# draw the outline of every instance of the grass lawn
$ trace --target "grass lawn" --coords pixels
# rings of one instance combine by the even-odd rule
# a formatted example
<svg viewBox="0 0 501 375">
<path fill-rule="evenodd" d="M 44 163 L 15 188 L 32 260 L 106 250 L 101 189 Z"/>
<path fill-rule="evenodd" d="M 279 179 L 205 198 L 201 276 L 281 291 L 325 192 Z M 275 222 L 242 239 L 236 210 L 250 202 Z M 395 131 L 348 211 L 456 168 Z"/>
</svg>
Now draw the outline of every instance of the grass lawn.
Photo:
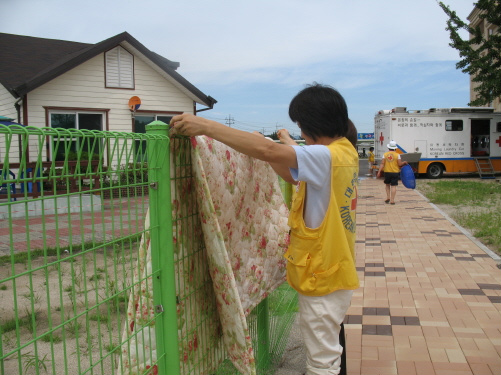
<svg viewBox="0 0 501 375">
<path fill-rule="evenodd" d="M 418 185 L 418 190 L 426 196 L 430 201 L 438 206 L 446 212 L 460 225 L 471 232 L 478 239 L 492 250 L 501 255 L 501 184 L 494 180 L 472 180 L 454 179 L 454 180 L 420 181 Z"/>
</svg>

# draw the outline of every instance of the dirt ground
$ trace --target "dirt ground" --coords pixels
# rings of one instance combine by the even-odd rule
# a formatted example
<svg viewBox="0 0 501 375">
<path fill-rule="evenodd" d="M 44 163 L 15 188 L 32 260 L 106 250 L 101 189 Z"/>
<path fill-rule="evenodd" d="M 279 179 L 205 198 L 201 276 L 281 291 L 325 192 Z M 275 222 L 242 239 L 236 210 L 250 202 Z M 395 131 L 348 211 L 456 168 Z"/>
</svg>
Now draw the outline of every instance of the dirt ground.
<svg viewBox="0 0 501 375">
<path fill-rule="evenodd" d="M 0 291 L 0 323 L 4 328 L 2 335 L 2 355 L 12 352 L 0 365 L 3 370 L 2 375 L 22 373 L 28 375 L 39 373 L 53 373 L 53 362 L 56 373 L 75 374 L 94 366 L 94 374 L 109 374 L 116 365 L 119 351 L 114 349 L 118 345 L 125 322 L 125 313 L 127 308 L 128 292 L 120 292 L 128 287 L 130 268 L 130 264 L 135 262 L 130 250 L 121 249 L 120 252 L 94 251 L 85 255 L 77 255 L 73 258 L 68 254 L 58 262 L 57 257 L 37 258 L 31 262 L 31 269 L 36 270 L 28 274 L 28 263 L 17 263 L 12 267 L 5 265 L 0 268 L 0 280 L 8 279 L 11 274 L 19 275 L 2 284 Z M 19 337 L 12 327 L 19 326 Z M 15 352 L 16 348 L 25 346 L 20 352 Z M 9 325 L 12 330 L 5 332 Z M 53 330 L 52 334 L 46 333 Z M 129 271 L 125 270 L 128 265 Z"/>
</svg>

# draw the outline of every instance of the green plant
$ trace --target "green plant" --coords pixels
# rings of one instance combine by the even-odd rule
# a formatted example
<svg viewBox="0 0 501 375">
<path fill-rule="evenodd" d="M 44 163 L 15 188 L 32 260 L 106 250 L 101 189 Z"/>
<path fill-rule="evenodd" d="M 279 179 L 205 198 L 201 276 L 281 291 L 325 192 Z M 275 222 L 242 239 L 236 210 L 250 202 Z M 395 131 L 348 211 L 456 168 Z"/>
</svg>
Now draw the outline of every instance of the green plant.
<svg viewBox="0 0 501 375">
<path fill-rule="evenodd" d="M 42 337 L 41 340 L 44 342 L 50 343 L 50 342 L 54 343 L 58 343 L 62 341 L 62 339 L 61 337 L 57 335 L 53 335 L 52 333 L 48 334 L 47 334 Z"/>
<path fill-rule="evenodd" d="M 38 321 L 37 318 L 39 314 L 37 311 L 30 311 L 26 309 L 25 327 L 32 333 L 34 333 L 38 325 Z"/>
<path fill-rule="evenodd" d="M 0 286 L 0 290 L 7 290 L 7 285 L 4 284 Z"/>
<path fill-rule="evenodd" d="M 20 319 L 12 318 L 0 323 L 0 332 L 5 333 L 16 330 L 17 324 L 20 328 L 27 327 L 30 332 L 33 332 L 34 327 L 33 326 L 33 321 L 35 321 L 35 326 L 37 320 L 38 312 L 31 312 L 26 309 L 26 315 Z"/>
<path fill-rule="evenodd" d="M 474 22 L 470 19 L 466 22 L 459 18 L 455 12 L 442 2 L 438 3 L 448 17 L 446 30 L 450 32 L 450 46 L 458 50 L 462 60 L 456 63 L 456 68 L 469 75 L 476 84 L 472 86 L 475 93 L 475 98 L 468 106 L 477 106 L 490 105 L 494 99 L 501 96 L 501 84 L 499 78 L 501 71 L 499 60 L 501 45 L 500 29 L 501 25 L 501 2 L 494 0 L 478 0 L 474 4 L 479 14 L 472 19 L 478 18 L 479 22 Z M 491 34 L 483 31 L 484 24 L 491 25 L 491 30 L 498 30 Z M 464 40 L 461 33 L 467 31 L 468 37 Z"/>
<path fill-rule="evenodd" d="M 119 180 L 121 185 L 144 183 L 148 181 L 148 170 L 146 161 L 141 163 L 130 163 L 126 165 L 122 165 L 120 169 L 119 176 Z"/>
<path fill-rule="evenodd" d="M 494 182 L 490 182 L 455 180 L 442 180 L 437 182 L 425 183 L 419 183 L 419 189 L 432 203 L 440 205 L 446 205 L 452 207 L 452 212 L 450 216 L 461 226 L 471 231 L 474 235 L 487 245 L 490 245 L 493 250 L 501 254 L 501 185 Z"/>
<path fill-rule="evenodd" d="M 103 276 L 100 274 L 95 274 L 89 278 L 89 281 L 94 281 L 98 282 L 97 281 L 102 279 Z"/>
<path fill-rule="evenodd" d="M 13 318 L 0 323 L 0 331 L 2 331 L 2 333 L 6 333 L 12 331 L 13 331 L 16 329 L 16 325 L 17 319 Z M 26 318 L 23 318 L 18 321 L 19 326 L 21 326 Z"/>
<path fill-rule="evenodd" d="M 64 287 L 64 291 L 69 293 L 73 291 L 73 287 L 72 285 L 68 285 L 65 289 Z"/>
<path fill-rule="evenodd" d="M 22 296 L 24 297 L 30 301 L 33 301 L 34 304 L 37 305 L 40 303 L 41 299 L 40 295 L 39 295 L 33 291 L 28 292 L 30 293 L 26 293 Z"/>
<path fill-rule="evenodd" d="M 63 257 L 63 249 L 56 247 L 49 247 L 45 248 L 39 248 L 31 249 L 30 252 L 16 252 L 13 256 L 7 255 L 0 256 L 0 266 L 11 264 L 12 258 L 14 263 L 23 264 L 27 264 L 29 255 L 32 261 L 38 258 L 46 256 L 50 257 L 53 256 Z M 108 245 L 108 248 L 114 251 L 120 251 L 122 244 L 127 249 L 136 245 L 136 244 L 141 238 L 141 233 L 132 235 L 125 240 L 119 241 L 121 242 Z M 95 242 L 89 241 L 81 244 L 73 244 L 72 254 L 74 255 L 78 253 L 77 248 L 82 249 L 79 251 L 84 251 L 95 248 L 95 249 L 102 248 L 109 243 L 105 242 Z M 56 268 L 58 267 L 56 263 L 51 265 Z"/>
<path fill-rule="evenodd" d="M 454 219 L 463 226 L 471 229 L 475 237 L 482 239 L 482 241 L 489 245 L 495 245 L 501 253 L 501 214 L 499 212 L 480 212 L 466 213 L 462 212 L 452 215 Z"/>
<path fill-rule="evenodd" d="M 29 353 L 22 354 L 21 357 L 23 358 L 24 366 L 24 372 L 27 373 L 29 369 L 33 369 L 36 371 L 40 371 L 38 370 L 43 369 L 45 373 L 46 371 L 47 373 L 47 366 L 46 362 L 50 360 L 48 359 L 47 358 L 47 354 L 43 357 L 41 359 L 37 356 L 30 353 L 32 352 L 27 352 Z"/>
<path fill-rule="evenodd" d="M 71 319 L 70 316 L 67 316 L 67 320 L 66 325 L 69 331 L 76 336 L 77 334 L 80 330 L 82 326 L 83 325 L 79 322 L 78 322 L 76 318 Z"/>
<path fill-rule="evenodd" d="M 486 183 L 475 181 L 447 180 L 442 180 L 440 181 L 426 184 L 426 186 L 422 187 L 423 191 L 433 204 L 449 204 L 455 206 L 465 205 L 473 203 L 483 205 L 488 202 L 492 202 L 501 197 L 501 185 L 494 183 Z"/>
<path fill-rule="evenodd" d="M 118 353 L 120 349 L 120 346 L 114 343 L 110 343 L 106 345 L 104 347 L 107 352 L 119 354 Z"/>
<path fill-rule="evenodd" d="M 89 319 L 92 321 L 98 321 L 104 323 L 108 321 L 109 320 L 107 315 L 102 313 L 100 313 L 96 314 L 90 315 Z"/>
</svg>

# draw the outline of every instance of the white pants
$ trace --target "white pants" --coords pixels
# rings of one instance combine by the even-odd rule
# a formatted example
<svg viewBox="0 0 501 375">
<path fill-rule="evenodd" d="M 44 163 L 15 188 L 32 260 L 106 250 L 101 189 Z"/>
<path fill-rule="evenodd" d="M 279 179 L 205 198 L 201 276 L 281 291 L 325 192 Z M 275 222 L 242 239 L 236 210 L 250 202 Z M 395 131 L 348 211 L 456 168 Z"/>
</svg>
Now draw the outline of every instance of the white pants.
<svg viewBox="0 0 501 375">
<path fill-rule="evenodd" d="M 343 321 L 350 304 L 353 293 L 353 290 L 338 290 L 328 295 L 319 297 L 312 297 L 299 294 L 300 327 L 306 349 L 307 361 L 307 370 L 306 375 L 328 375 L 339 374 L 341 363 L 341 356 L 343 349 L 339 342 L 340 326 Z"/>
</svg>

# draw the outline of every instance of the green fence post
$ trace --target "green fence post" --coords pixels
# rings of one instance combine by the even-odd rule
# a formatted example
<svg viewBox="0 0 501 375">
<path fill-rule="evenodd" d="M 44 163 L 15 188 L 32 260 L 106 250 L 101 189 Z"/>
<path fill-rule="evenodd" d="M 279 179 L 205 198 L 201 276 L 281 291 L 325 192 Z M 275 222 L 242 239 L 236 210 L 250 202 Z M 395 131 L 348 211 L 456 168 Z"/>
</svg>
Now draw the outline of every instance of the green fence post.
<svg viewBox="0 0 501 375">
<path fill-rule="evenodd" d="M 270 340 L 269 336 L 270 330 L 269 313 L 268 298 L 264 298 L 256 307 L 257 311 L 257 333 L 258 331 L 257 340 L 256 361 L 258 369 L 268 369 L 271 363 L 270 358 Z"/>
<path fill-rule="evenodd" d="M 157 311 L 164 311 L 157 316 L 156 326 L 156 337 L 158 368 L 158 374 L 180 375 L 176 302 L 175 270 L 174 265 L 173 247 L 171 196 L 170 185 L 170 152 L 168 134 L 168 125 L 160 121 L 155 121 L 146 126 L 147 135 L 157 136 L 158 138 L 148 140 L 148 172 L 150 187 L 149 193 L 150 204 L 151 249 L 152 263 L 154 304 Z"/>
</svg>

